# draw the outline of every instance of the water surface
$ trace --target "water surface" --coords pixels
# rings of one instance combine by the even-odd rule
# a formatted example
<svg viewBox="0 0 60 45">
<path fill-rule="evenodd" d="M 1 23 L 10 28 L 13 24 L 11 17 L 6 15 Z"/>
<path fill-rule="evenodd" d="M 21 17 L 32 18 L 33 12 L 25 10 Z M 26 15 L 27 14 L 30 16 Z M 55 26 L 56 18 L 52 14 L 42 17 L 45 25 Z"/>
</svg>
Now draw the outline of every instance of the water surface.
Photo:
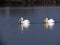
<svg viewBox="0 0 60 45">
<path fill-rule="evenodd" d="M 7 7 L 3 8 L 0 8 L 0 26 L 1 38 L 1 42 L 7 45 L 60 45 L 59 42 L 60 44 L 60 23 L 55 23 L 55 24 L 52 30 L 48 28 L 48 29 L 45 28 L 43 23 L 43 19 L 47 17 L 49 18 L 53 18 L 56 22 L 60 22 L 60 7 L 29 7 L 31 8 L 28 7 L 24 8 L 18 7 L 14 8 Z M 19 28 L 18 19 L 19 18 L 22 17 L 25 19 L 29 19 L 31 23 L 29 27 L 29 28 L 26 29 L 25 27 L 22 32 L 21 28 L 20 30 Z"/>
</svg>

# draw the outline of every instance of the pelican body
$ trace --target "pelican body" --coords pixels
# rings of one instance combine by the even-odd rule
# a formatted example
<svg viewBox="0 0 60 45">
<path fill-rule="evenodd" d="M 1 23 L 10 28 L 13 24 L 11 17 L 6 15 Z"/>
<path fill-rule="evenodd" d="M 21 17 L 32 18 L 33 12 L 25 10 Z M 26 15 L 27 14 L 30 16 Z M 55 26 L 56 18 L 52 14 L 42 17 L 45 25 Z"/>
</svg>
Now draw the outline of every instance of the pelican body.
<svg viewBox="0 0 60 45">
<path fill-rule="evenodd" d="M 21 18 L 17 21 L 22 23 L 20 24 L 29 24 L 30 22 L 30 21 L 26 19 L 27 20 L 23 20 L 23 17 Z"/>
</svg>

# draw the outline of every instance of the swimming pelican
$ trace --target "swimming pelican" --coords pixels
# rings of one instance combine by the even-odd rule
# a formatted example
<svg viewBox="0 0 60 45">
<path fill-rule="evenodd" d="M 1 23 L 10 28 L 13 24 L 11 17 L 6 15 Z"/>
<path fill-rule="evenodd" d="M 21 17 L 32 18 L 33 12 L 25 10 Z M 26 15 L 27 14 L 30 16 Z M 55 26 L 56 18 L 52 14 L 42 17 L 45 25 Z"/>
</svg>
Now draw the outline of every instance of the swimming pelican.
<svg viewBox="0 0 60 45">
<path fill-rule="evenodd" d="M 30 25 L 30 21 L 28 19 L 24 20 L 23 21 L 23 17 L 21 17 L 18 21 L 20 24 L 21 22 L 22 31 L 24 27 L 25 28 L 28 28 Z"/>
<path fill-rule="evenodd" d="M 46 23 L 53 23 L 56 22 L 52 19 L 47 20 L 49 19 L 47 18 L 45 18 L 44 21 Z"/>
<path fill-rule="evenodd" d="M 24 20 L 23 21 L 23 17 L 22 17 L 17 21 L 20 22 L 22 23 L 20 24 L 29 24 L 30 22 L 28 19 Z"/>
<path fill-rule="evenodd" d="M 47 20 L 49 19 L 47 18 L 45 18 L 44 21 L 44 27 L 48 28 L 48 26 L 51 30 L 52 29 L 55 23 L 53 22 L 56 22 L 52 19 Z"/>
</svg>

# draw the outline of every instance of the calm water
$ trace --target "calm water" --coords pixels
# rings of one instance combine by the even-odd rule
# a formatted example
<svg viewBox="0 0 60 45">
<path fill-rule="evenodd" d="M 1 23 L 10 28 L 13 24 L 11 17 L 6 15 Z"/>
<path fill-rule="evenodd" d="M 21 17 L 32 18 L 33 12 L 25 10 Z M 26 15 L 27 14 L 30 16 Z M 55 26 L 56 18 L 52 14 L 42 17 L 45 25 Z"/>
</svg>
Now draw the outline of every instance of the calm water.
<svg viewBox="0 0 60 45">
<path fill-rule="evenodd" d="M 55 24 L 52 30 L 48 28 L 48 29 L 45 28 L 43 23 L 43 19 L 47 17 L 49 18 L 53 18 L 56 22 L 60 22 L 60 7 L 32 7 L 28 8 L 30 7 L 24 8 L 19 7 L 21 8 L 19 8 L 15 7 L 17 8 L 12 8 L 8 7 L 10 8 L 7 7 L 5 8 L 0 8 L 0 36 L 1 34 L 0 39 L 1 41 L 0 42 L 4 44 L 2 45 L 60 45 L 59 42 L 60 44 L 60 23 L 55 23 Z M 19 27 L 20 25 L 18 23 L 18 18 L 19 18 L 22 17 L 25 19 L 29 19 L 31 23 L 29 27 L 29 28 L 26 29 L 25 27 L 22 32 L 21 28 L 20 30 Z"/>
</svg>

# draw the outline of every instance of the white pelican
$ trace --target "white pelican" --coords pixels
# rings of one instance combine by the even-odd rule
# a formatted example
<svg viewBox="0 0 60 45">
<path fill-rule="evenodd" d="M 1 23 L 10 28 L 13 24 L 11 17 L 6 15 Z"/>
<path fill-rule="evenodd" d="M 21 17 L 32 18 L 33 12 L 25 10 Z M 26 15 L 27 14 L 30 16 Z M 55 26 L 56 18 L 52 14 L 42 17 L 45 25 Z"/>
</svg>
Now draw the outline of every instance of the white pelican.
<svg viewBox="0 0 60 45">
<path fill-rule="evenodd" d="M 53 23 L 56 22 L 52 19 L 47 20 L 49 19 L 47 18 L 45 18 L 44 21 L 46 23 Z"/>
<path fill-rule="evenodd" d="M 22 17 L 17 21 L 20 22 L 22 23 L 20 24 L 29 24 L 30 22 L 28 19 L 24 20 L 23 21 L 23 17 Z"/>
<path fill-rule="evenodd" d="M 54 27 L 55 21 L 52 19 L 47 20 L 49 19 L 47 18 L 45 18 L 44 21 L 45 22 L 44 25 L 46 28 L 50 27 L 48 28 L 52 29 L 53 25 Z"/>
<path fill-rule="evenodd" d="M 30 25 L 30 21 L 28 19 L 24 20 L 23 21 L 23 17 L 22 17 L 18 20 L 19 24 L 21 21 L 21 26 L 23 31 L 23 27 L 26 28 L 28 28 Z"/>
</svg>

